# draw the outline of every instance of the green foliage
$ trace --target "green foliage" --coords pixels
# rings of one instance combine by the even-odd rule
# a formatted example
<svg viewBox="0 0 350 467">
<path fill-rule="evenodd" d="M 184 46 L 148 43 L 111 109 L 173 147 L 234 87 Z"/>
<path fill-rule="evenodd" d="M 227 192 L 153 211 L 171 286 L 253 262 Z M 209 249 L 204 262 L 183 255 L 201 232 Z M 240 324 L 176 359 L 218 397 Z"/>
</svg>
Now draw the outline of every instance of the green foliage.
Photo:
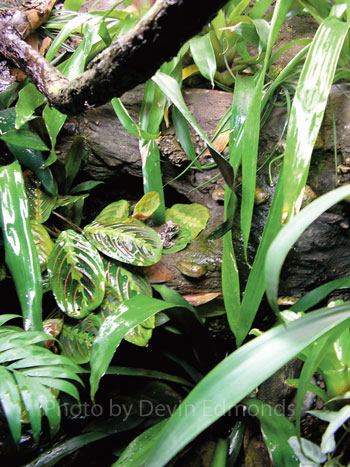
<svg viewBox="0 0 350 467">
<path fill-rule="evenodd" d="M 184 45 L 177 57 L 164 65 L 146 85 L 139 122 L 133 120 L 119 98 L 111 101 L 117 117 L 126 130 L 139 139 L 145 195 L 132 207 L 128 200 L 116 200 L 104 208 L 90 224 L 80 227 L 87 192 L 100 183 L 90 180 L 74 185 L 86 157 L 83 137 L 75 137 L 64 164 L 57 160 L 56 144 L 66 116 L 47 106 L 44 96 L 29 82 L 0 94 L 0 138 L 18 162 L 0 169 L 1 221 L 7 265 L 17 288 L 25 330 L 4 324 L 16 316 L 0 314 L 0 400 L 15 443 L 19 443 L 22 423 L 31 423 L 34 441 L 38 443 L 43 415 L 47 416 L 52 436 L 60 429 L 60 411 L 57 396 L 60 390 L 79 400 L 78 389 L 72 382 L 82 382 L 77 374 L 89 372 L 76 365 L 90 363 L 90 392 L 93 401 L 104 374 L 160 379 L 189 388 L 191 384 L 182 377 L 152 370 L 109 366 L 123 339 L 138 346 L 152 345 L 151 336 L 159 322 L 166 322 L 170 331 L 179 333 L 191 343 L 193 356 L 171 356 L 198 383 L 168 420 L 144 424 L 114 465 L 164 466 L 202 432 L 242 400 L 259 422 L 274 465 L 331 465 L 339 453 L 336 438 L 344 426 L 348 431 L 350 406 L 343 404 L 350 394 L 349 307 L 347 303 L 307 312 L 336 289 L 349 287 L 349 277 L 337 279 L 312 291 L 286 312 L 280 313 L 277 303 L 280 272 L 286 255 L 309 224 L 330 207 L 350 195 L 346 185 L 321 197 L 300 211 L 301 197 L 307 179 L 311 156 L 333 81 L 348 77 L 350 8 L 346 3 L 327 1 L 231 0 L 201 33 Z M 205 228 L 210 215 L 206 206 L 177 204 L 166 209 L 158 143 L 163 119 L 168 124 L 170 114 L 180 143 L 189 159 L 188 168 L 203 171 L 216 165 L 225 182 L 225 218 L 211 238 L 223 237 L 222 287 L 226 316 L 239 348 L 218 363 L 200 313 L 179 294 L 160 284 L 153 288 L 162 299 L 152 298 L 152 288 L 141 267 L 157 264 L 163 255 L 181 251 Z M 57 32 L 46 58 L 60 61 L 59 68 L 69 79 L 78 76 L 97 53 L 134 26 L 152 4 L 148 1 L 120 2 L 121 9 L 80 14 L 81 0 L 66 0 L 64 9 L 53 12 L 44 29 Z M 254 206 L 259 133 L 274 101 L 281 105 L 281 95 L 292 96 L 285 150 L 272 204 L 255 258 L 248 258 L 248 246 Z M 233 104 L 210 139 L 200 127 L 185 104 L 180 86 L 195 72 L 210 86 L 234 91 Z M 300 379 L 293 381 L 297 388 L 295 424 L 263 402 L 245 397 L 294 356 L 304 361 Z M 313 389 L 331 410 L 310 412 L 329 424 L 320 446 L 301 437 L 301 410 L 305 392 Z M 291 15 L 309 14 L 320 24 L 314 39 L 295 40 L 271 54 L 281 26 Z M 69 453 L 105 436 L 104 427 L 69 440 L 52 452 L 43 454 L 36 465 L 53 465 Z M 229 439 L 218 439 L 213 464 L 233 465 L 239 453 L 245 426 L 238 420 Z M 43 334 L 41 301 L 46 268 L 50 281 L 44 289 L 53 295 L 59 308 L 60 336 Z M 240 347 L 248 335 L 265 292 L 280 324 Z M 243 289 L 231 232 L 238 203 L 245 259 L 252 264 L 247 283 Z M 170 248 L 164 248 L 155 227 L 168 221 L 172 221 L 180 227 Z M 215 163 L 203 166 L 192 142 L 188 124 L 204 142 Z M 275 68 L 275 61 L 294 44 L 304 47 L 283 70 Z M 323 392 L 309 383 L 316 370 L 327 384 Z M 75 52 L 64 41 L 73 33 L 83 37 Z M 18 163 L 32 172 L 23 176 Z M 241 196 L 236 195 L 241 175 Z M 61 221 L 69 224 L 69 230 L 63 230 Z M 228 155 L 221 154 L 228 143 Z M 58 354 L 44 347 L 54 346 Z M 165 384 L 159 391 L 170 392 Z M 338 412 L 336 403 L 345 405 Z M 52 335 L 46 321 L 44 329 Z"/>
</svg>

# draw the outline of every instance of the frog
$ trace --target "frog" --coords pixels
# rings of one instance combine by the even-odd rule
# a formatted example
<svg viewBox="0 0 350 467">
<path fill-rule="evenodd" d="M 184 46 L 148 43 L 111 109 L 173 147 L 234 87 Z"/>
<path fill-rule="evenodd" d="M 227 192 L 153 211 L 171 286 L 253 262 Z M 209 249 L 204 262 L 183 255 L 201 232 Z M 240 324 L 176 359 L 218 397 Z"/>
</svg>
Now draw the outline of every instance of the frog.
<svg viewBox="0 0 350 467">
<path fill-rule="evenodd" d="M 159 227 L 154 228 L 160 237 L 163 248 L 167 249 L 170 248 L 175 245 L 175 241 L 174 238 L 180 230 L 180 226 L 172 221 L 170 220 L 164 224 Z"/>
</svg>

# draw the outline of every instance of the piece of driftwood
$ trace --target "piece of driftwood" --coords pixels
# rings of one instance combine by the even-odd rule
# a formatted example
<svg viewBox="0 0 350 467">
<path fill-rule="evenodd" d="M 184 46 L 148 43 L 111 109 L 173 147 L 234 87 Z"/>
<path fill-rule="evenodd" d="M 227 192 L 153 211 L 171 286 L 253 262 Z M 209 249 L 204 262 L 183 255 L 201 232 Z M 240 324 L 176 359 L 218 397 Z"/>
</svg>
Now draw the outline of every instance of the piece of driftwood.
<svg viewBox="0 0 350 467">
<path fill-rule="evenodd" d="M 218 172 L 217 168 L 206 171 L 189 170 L 180 178 L 172 180 L 182 172 L 189 162 L 176 137 L 174 128 L 164 128 L 159 142 L 162 155 L 163 178 L 167 189 L 171 187 L 173 191 L 172 198 L 180 197 L 181 202 L 198 202 L 207 206 L 211 214 L 211 219 L 207 230 L 185 250 L 173 255 L 164 255 L 157 280 L 166 280 L 168 285 L 185 293 L 221 291 L 221 240 L 207 242 L 206 237 L 223 219 L 223 203 L 222 199 L 224 183 L 222 176 L 210 181 Z M 288 257 L 283 269 L 279 295 L 299 297 L 312 288 L 325 282 L 347 274 L 350 266 L 350 235 L 348 215 L 350 206 L 345 201 L 318 218 L 298 241 Z M 137 138 L 127 133 L 118 121 L 111 106 L 106 105 L 86 112 L 82 117 L 71 119 L 67 125 L 66 145 L 70 142 L 74 132 L 85 136 L 89 154 L 86 170 L 90 177 L 105 181 L 107 186 L 96 190 L 96 198 L 104 199 L 105 204 L 112 201 L 110 194 L 108 200 L 101 197 L 101 193 L 109 192 L 110 187 L 117 194 L 117 188 L 126 183 L 130 192 L 133 185 L 142 194 L 142 171 Z M 310 197 L 318 196 L 344 183 L 350 182 L 350 138 L 347 130 L 350 119 L 350 102 L 344 95 L 348 90 L 343 87 L 334 87 L 331 96 L 337 124 L 338 173 L 335 172 L 332 114 L 327 111 L 314 154 L 308 183 L 310 187 L 308 191 Z M 184 98 L 200 126 L 211 136 L 220 120 L 232 102 L 232 94 L 205 89 L 184 91 Z M 262 233 L 274 189 L 270 184 L 266 167 L 258 173 L 257 183 L 260 197 L 255 208 L 249 248 L 249 255 L 252 262 Z M 277 107 L 272 113 L 261 134 L 259 159 L 261 163 L 279 139 L 285 122 L 285 110 Z M 123 101 L 133 118 L 137 121 L 144 88 L 140 87 L 124 95 Z M 238 225 L 240 219 L 237 214 L 237 226 L 233 231 L 239 267 L 243 286 L 249 271 L 243 259 L 242 247 Z M 195 269 L 198 264 L 203 265 L 197 277 L 185 276 L 184 270 L 191 272 L 191 265 Z M 194 143 L 198 153 L 203 147 L 203 143 L 192 133 Z M 202 155 L 202 162 L 211 160 L 209 155 Z M 204 186 L 200 186 L 206 181 L 210 182 Z"/>
</svg>

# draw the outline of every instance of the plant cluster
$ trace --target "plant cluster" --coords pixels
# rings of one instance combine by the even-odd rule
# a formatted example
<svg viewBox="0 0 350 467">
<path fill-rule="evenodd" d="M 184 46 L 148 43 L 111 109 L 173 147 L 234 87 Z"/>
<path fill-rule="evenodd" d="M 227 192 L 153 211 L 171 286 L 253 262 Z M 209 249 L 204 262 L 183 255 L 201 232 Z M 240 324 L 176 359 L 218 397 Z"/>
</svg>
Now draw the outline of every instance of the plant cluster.
<svg viewBox="0 0 350 467">
<path fill-rule="evenodd" d="M 146 85 L 139 122 L 133 121 L 120 99 L 112 99 L 112 105 L 125 130 L 138 137 L 142 162 L 144 196 L 132 207 L 128 200 L 119 199 L 106 206 L 90 224 L 82 225 L 85 197 L 100 182 L 88 181 L 73 185 L 85 156 L 84 140 L 76 137 L 63 163 L 57 158 L 56 143 L 67 116 L 46 104 L 45 98 L 30 82 L 16 83 L 0 94 L 0 140 L 17 161 L 0 168 L 2 242 L 7 266 L 16 288 L 22 314 L 0 314 L 0 401 L 15 444 L 20 442 L 22 425 L 30 423 L 34 441 L 39 444 L 44 414 L 52 437 L 60 430 L 60 397 L 63 392 L 79 402 L 78 386 L 89 373 L 90 397 L 94 401 L 101 379 L 105 373 L 164 380 L 158 387 L 164 394 L 174 386 L 186 397 L 169 418 L 141 421 L 140 417 L 124 431 L 138 427 L 138 436 L 116 451 L 116 465 L 164 466 L 207 428 L 240 403 L 258 419 L 273 465 L 341 465 L 349 433 L 350 405 L 349 303 L 333 302 L 326 307 L 314 309 L 335 290 L 350 287 L 350 277 L 343 277 L 322 285 L 305 295 L 287 311 L 279 311 L 278 288 L 283 261 L 298 238 L 318 216 L 350 195 L 350 186 L 341 186 L 300 209 L 313 150 L 333 82 L 348 79 L 350 6 L 348 2 L 321 0 L 257 0 L 230 0 L 200 35 L 187 42 L 173 60 L 165 64 Z M 176 204 L 166 209 L 157 139 L 164 119 L 168 123 L 171 115 L 178 139 L 190 162 L 186 169 L 206 170 L 191 140 L 188 124 L 200 137 L 209 151 L 225 183 L 225 220 L 210 237 L 223 239 L 222 290 L 225 312 L 237 349 L 212 369 L 212 342 L 204 325 L 205 318 L 183 296 L 161 284 L 151 286 L 142 268 L 158 263 L 162 255 L 183 250 L 205 227 L 210 214 L 205 206 Z M 118 2 L 119 9 L 80 14 L 81 0 L 66 0 L 63 9 L 54 11 L 42 30 L 54 38 L 46 55 L 69 80 L 81 74 L 89 61 L 101 50 L 136 24 L 153 2 Z M 259 132 L 274 102 L 288 106 L 288 124 L 278 180 L 265 228 L 243 292 L 231 233 L 236 207 L 240 202 L 240 225 L 247 262 L 258 166 Z M 110 366 L 113 357 L 123 339 L 138 346 L 151 345 L 156 326 L 165 326 L 172 332 L 188 337 L 197 367 L 173 354 L 193 381 L 160 371 Z M 231 109 L 223 117 L 212 139 L 208 137 L 192 116 L 183 99 L 181 87 L 196 72 L 211 86 L 234 91 Z M 295 420 L 291 421 L 284 414 L 267 410 L 269 405 L 253 397 L 253 390 L 295 356 L 304 362 L 299 379 L 288 382 L 297 388 Z M 312 16 L 319 24 L 314 40 L 296 40 L 272 53 L 283 22 L 299 14 Z M 319 446 L 301 436 L 302 405 L 307 391 L 317 394 L 326 409 L 309 411 L 312 415 L 329 424 Z M 218 439 L 212 465 L 234 465 L 241 448 L 245 426 L 242 417 L 236 417 L 229 436 Z M 35 465 L 55 464 L 67 454 L 107 435 L 102 424 L 98 430 L 83 433 L 40 456 Z M 250 329 L 265 295 L 276 316 L 276 326 L 263 333 Z M 276 60 L 295 42 L 304 47 L 283 70 L 275 68 Z M 53 294 L 59 311 L 43 310 L 42 294 Z M 310 381 L 317 371 L 325 383 L 324 391 Z M 73 34 L 81 38 L 75 51 L 66 42 Z M 64 231 L 53 223 L 53 217 L 68 223 L 70 228 Z M 23 318 L 23 327 L 8 325 L 9 320 Z M 241 196 L 235 194 L 240 176 Z M 248 334 L 258 335 L 246 343 Z M 227 157 L 221 154 L 228 146 Z"/>
</svg>

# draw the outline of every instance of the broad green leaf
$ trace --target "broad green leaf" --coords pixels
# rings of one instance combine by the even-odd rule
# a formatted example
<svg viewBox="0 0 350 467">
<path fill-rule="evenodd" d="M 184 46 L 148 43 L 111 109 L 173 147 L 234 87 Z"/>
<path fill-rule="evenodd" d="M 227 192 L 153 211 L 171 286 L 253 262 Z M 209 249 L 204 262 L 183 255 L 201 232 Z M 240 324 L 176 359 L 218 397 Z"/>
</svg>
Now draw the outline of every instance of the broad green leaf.
<svg viewBox="0 0 350 467">
<path fill-rule="evenodd" d="M 341 21 L 334 17 L 328 17 L 322 23 L 318 29 L 312 43 L 300 77 L 293 102 L 287 133 L 284 159 L 286 183 L 284 185 L 284 194 L 283 217 L 295 215 L 297 201 L 305 185 L 312 152 L 322 121 L 330 89 L 343 43 L 349 28 L 349 24 Z M 293 174 L 292 179 L 289 174 Z"/>
<path fill-rule="evenodd" d="M 133 213 L 133 217 L 137 218 L 142 220 L 150 218 L 158 208 L 160 205 L 160 198 L 158 192 L 154 191 L 149 191 L 138 201 L 134 207 Z"/>
<path fill-rule="evenodd" d="M 34 180 L 31 176 L 25 176 L 25 184 L 26 192 L 28 203 L 30 218 L 40 223 L 45 223 L 50 216 L 52 211 L 56 204 L 56 197 L 49 194 L 42 190 L 39 183 Z"/>
<path fill-rule="evenodd" d="M 145 457 L 149 452 L 155 440 L 164 426 L 167 420 L 164 420 L 149 428 L 140 435 L 135 438 L 127 447 L 123 452 L 119 458 L 118 461 L 113 464 L 112 463 L 112 467 L 133 467 L 136 465 L 142 465 L 143 461 Z"/>
<path fill-rule="evenodd" d="M 163 247 L 163 254 L 170 254 L 175 253 L 182 250 L 190 243 L 191 239 L 191 231 L 184 227 L 180 227 L 180 229 L 174 238 L 170 240 L 175 241 L 175 244 L 169 248 L 167 248 Z"/>
<path fill-rule="evenodd" d="M 120 301 L 124 301 L 128 300 L 134 296 L 140 294 L 152 296 L 152 288 L 146 276 L 143 276 L 135 272 L 132 272 L 125 268 L 121 265 L 111 261 L 104 260 L 104 265 L 106 273 L 106 281 L 117 293 Z"/>
<path fill-rule="evenodd" d="M 250 415 L 256 416 L 259 420 L 265 443 L 273 462 L 273 465 L 279 466 L 298 467 L 299 463 L 296 455 L 288 444 L 288 440 L 291 436 L 295 436 L 296 432 L 294 424 L 276 408 L 256 398 L 244 399 L 243 404 L 247 406 Z"/>
<path fill-rule="evenodd" d="M 267 253 L 265 264 L 266 284 L 266 289 L 267 297 L 271 306 L 276 313 L 278 312 L 278 306 L 277 302 L 279 277 L 283 262 L 292 246 L 308 226 L 321 214 L 338 202 L 350 195 L 350 186 L 343 186 L 332 191 L 320 197 L 301 210 L 297 216 L 283 227 L 271 244 Z"/>
<path fill-rule="evenodd" d="M 7 419 L 13 440 L 17 444 L 19 443 L 21 434 L 21 402 L 18 387 L 12 375 L 4 366 L 0 366 L 0 400 L 3 411 Z"/>
<path fill-rule="evenodd" d="M 3 326 L 6 322 L 15 318 L 20 318 L 20 315 L 12 314 L 2 314 L 4 315 L 0 315 L 0 327 Z"/>
<path fill-rule="evenodd" d="M 36 115 L 33 115 L 36 108 L 40 106 L 44 103 L 46 99 L 44 95 L 38 91 L 33 83 L 29 83 L 20 91 L 18 96 L 18 100 L 16 104 L 16 123 L 15 125 L 18 130 L 25 123 L 33 118 L 36 118 Z"/>
<path fill-rule="evenodd" d="M 190 40 L 190 50 L 194 61 L 202 75 L 211 82 L 212 87 L 214 87 L 214 78 L 216 71 L 216 60 L 213 48 L 210 37 L 210 33 L 203 36 L 198 36 Z"/>
<path fill-rule="evenodd" d="M 152 336 L 153 330 L 155 327 L 155 318 L 156 317 L 152 316 L 138 325 L 127 333 L 124 337 L 125 340 L 135 345 L 143 347 L 147 345 L 150 340 Z"/>
<path fill-rule="evenodd" d="M 262 18 L 265 13 L 268 9 L 272 2 L 272 0 L 258 0 L 254 5 L 252 9 L 249 14 L 249 16 L 253 19 L 255 19 Z"/>
<path fill-rule="evenodd" d="M 97 316 L 91 313 L 87 317 L 75 324 L 71 324 L 65 323 L 64 325 L 59 339 L 62 345 L 62 354 L 65 355 L 77 364 L 87 363 L 90 359 L 91 348 L 101 323 Z"/>
<path fill-rule="evenodd" d="M 134 219 L 128 218 L 118 220 L 114 223 L 110 224 L 103 224 L 95 222 L 84 227 L 84 234 L 88 239 L 99 251 L 112 258 L 122 262 L 139 266 L 146 266 L 154 264 L 160 260 L 162 251 L 162 246 L 159 235 L 151 228 Z"/>
<path fill-rule="evenodd" d="M 3 239 L 5 247 L 5 260 L 13 278 L 20 303 L 24 322 L 24 328 L 27 330 L 42 330 L 42 290 L 40 266 L 31 231 L 27 201 L 22 173 L 18 161 L 7 166 L 3 166 L 0 170 L 0 223 L 3 233 Z"/>
<path fill-rule="evenodd" d="M 63 114 L 53 107 L 46 105 L 42 113 L 50 140 L 51 144 L 51 151 L 49 156 L 45 163 L 46 166 L 50 165 L 56 161 L 57 157 L 55 152 L 55 148 L 57 137 L 67 117 L 68 116 Z"/>
<path fill-rule="evenodd" d="M 42 272 L 46 270 L 48 258 L 53 248 L 53 243 L 47 231 L 44 226 L 37 221 L 31 219 L 30 223 L 33 240 L 35 245 L 39 260 L 40 268 Z"/>
<path fill-rule="evenodd" d="M 65 168 L 65 193 L 72 193 L 71 188 L 73 182 L 79 171 L 85 153 L 84 148 L 84 143 L 85 139 L 81 136 L 75 136 L 66 156 L 65 161 L 64 170 Z"/>
<path fill-rule="evenodd" d="M 71 194 L 77 193 L 85 191 L 89 191 L 99 185 L 105 183 L 102 181 L 96 181 L 92 180 L 90 181 L 86 181 L 74 186 L 70 191 Z"/>
<path fill-rule="evenodd" d="M 144 467 L 158 467 L 166 465 L 176 454 L 200 433 L 217 420 L 265 380 L 313 341 L 328 331 L 332 327 L 350 318 L 349 305 L 342 305 L 332 309 L 320 309 L 292 322 L 275 327 L 241 347 L 223 360 L 207 375 L 200 382 L 189 394 L 169 420 L 155 442 L 150 453 L 144 461 Z M 239 380 L 240 385 L 234 384 Z M 186 417 L 182 417 L 185 410 Z"/>
<path fill-rule="evenodd" d="M 114 314 L 106 318 L 99 331 L 99 333 L 94 342 L 91 354 L 91 375 L 90 379 L 91 395 L 93 401 L 101 378 L 105 373 L 116 350 L 126 333 L 158 312 L 174 307 L 174 304 L 155 299 L 142 295 L 137 295 L 128 301 L 121 303 Z"/>
<path fill-rule="evenodd" d="M 102 261 L 98 252 L 82 235 L 78 234 L 71 230 L 68 230 L 61 233 L 57 240 L 48 260 L 48 269 L 52 290 L 58 305 L 63 312 L 74 318 L 84 318 L 90 311 L 94 310 L 99 306 L 103 299 L 105 287 L 104 278 L 104 271 Z"/>
<path fill-rule="evenodd" d="M 108 224 L 116 222 L 119 218 L 125 218 L 129 217 L 130 210 L 130 206 L 128 201 L 124 200 L 120 200 L 110 204 L 103 209 L 99 215 L 95 218 L 94 222 L 102 224 Z"/>
<path fill-rule="evenodd" d="M 174 204 L 171 208 L 166 210 L 166 221 L 170 220 L 179 225 L 187 229 L 191 234 L 191 239 L 196 238 L 199 233 L 206 227 L 207 222 L 209 218 L 209 213 L 208 208 L 200 204 L 195 203 L 191 204 Z"/>
<path fill-rule="evenodd" d="M 48 151 L 49 149 L 37 133 L 25 128 L 21 128 L 18 130 L 12 130 L 0 136 L 0 138 L 7 143 L 13 145 L 28 149 L 43 151 Z"/>
</svg>

